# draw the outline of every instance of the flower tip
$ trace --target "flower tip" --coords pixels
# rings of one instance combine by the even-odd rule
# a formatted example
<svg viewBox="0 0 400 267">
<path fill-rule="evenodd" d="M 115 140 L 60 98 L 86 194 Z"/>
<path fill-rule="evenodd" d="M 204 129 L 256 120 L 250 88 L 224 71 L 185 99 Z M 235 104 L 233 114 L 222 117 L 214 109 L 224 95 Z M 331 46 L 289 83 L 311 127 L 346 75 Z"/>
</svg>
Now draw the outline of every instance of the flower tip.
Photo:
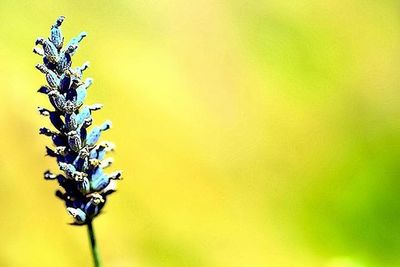
<svg viewBox="0 0 400 267">
<path fill-rule="evenodd" d="M 51 115 L 50 114 L 50 111 L 42 107 L 38 107 L 37 109 L 40 115 L 47 116 Z"/>
<path fill-rule="evenodd" d="M 51 90 L 45 86 L 41 86 L 38 90 L 37 92 L 45 94 L 48 94 Z"/>
<path fill-rule="evenodd" d="M 52 180 L 56 179 L 57 176 L 49 171 L 48 169 L 44 174 L 44 179 L 47 180 Z"/>
<path fill-rule="evenodd" d="M 112 193 L 116 191 L 117 189 L 117 184 L 115 180 L 110 180 L 109 184 L 103 189 L 102 193 L 106 194 L 107 195 Z"/>
<path fill-rule="evenodd" d="M 102 124 L 101 129 L 103 131 L 110 129 L 112 127 L 112 123 L 111 120 L 107 120 Z"/>
<path fill-rule="evenodd" d="M 87 87 L 93 84 L 94 80 L 93 78 L 87 78 L 85 81 L 85 82 L 87 85 Z"/>
<path fill-rule="evenodd" d="M 122 180 L 122 172 L 123 171 L 120 170 L 116 171 L 110 174 L 109 177 L 111 180 Z"/>
<path fill-rule="evenodd" d="M 89 109 L 93 111 L 101 109 L 103 106 L 102 104 L 94 104 L 92 105 L 91 106 L 90 104 Z"/>
</svg>

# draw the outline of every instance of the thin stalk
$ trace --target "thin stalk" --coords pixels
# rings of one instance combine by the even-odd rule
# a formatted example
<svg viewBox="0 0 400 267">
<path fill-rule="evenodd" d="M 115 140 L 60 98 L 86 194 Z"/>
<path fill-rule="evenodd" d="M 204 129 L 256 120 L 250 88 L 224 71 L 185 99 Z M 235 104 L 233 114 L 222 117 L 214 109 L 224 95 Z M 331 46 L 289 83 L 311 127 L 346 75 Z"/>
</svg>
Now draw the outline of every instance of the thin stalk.
<svg viewBox="0 0 400 267">
<path fill-rule="evenodd" d="M 87 223 L 88 227 L 88 232 L 91 245 L 91 249 L 93 258 L 94 264 L 95 267 L 101 267 L 100 255 L 99 254 L 94 232 L 92 224 L 92 220 Z"/>
</svg>

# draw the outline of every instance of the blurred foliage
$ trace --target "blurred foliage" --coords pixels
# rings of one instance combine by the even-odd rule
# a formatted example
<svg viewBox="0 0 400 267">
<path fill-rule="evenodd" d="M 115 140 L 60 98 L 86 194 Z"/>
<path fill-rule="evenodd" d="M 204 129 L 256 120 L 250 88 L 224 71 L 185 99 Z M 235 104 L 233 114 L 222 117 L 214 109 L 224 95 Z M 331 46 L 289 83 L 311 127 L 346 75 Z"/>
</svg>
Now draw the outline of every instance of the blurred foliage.
<svg viewBox="0 0 400 267">
<path fill-rule="evenodd" d="M 36 113 L 36 106 L 46 105 L 47 99 L 35 92 L 45 80 L 33 67 L 40 59 L 31 52 L 36 37 L 48 35 L 49 27 L 59 15 L 66 15 L 63 31 L 67 39 L 84 30 L 89 33 L 74 59 L 75 65 L 89 59 L 91 66 L 85 75 L 95 78 L 95 83 L 90 89 L 89 102 L 104 102 L 105 108 L 94 116 L 95 123 L 110 117 L 115 127 L 103 137 L 116 143 L 115 166 L 124 170 L 125 180 L 119 183 L 119 192 L 112 195 L 103 215 L 94 221 L 105 266 L 186 266 L 195 267 L 290 266 L 363 267 L 400 265 L 399 200 L 400 117 L 399 62 L 399 1 L 315 1 L 241 1 L 237 0 L 171 1 L 13 1 L 1 0 L 0 5 L 0 59 L 1 91 L 0 122 L 3 127 L 1 139 L 0 172 L 1 177 L 0 266 L 87 266 L 91 262 L 86 229 L 67 225 L 71 220 L 53 193 L 57 185 L 42 180 L 42 172 L 49 167 L 55 170 L 55 162 L 42 156 L 47 139 L 37 134 L 37 129 L 47 122 Z"/>
</svg>

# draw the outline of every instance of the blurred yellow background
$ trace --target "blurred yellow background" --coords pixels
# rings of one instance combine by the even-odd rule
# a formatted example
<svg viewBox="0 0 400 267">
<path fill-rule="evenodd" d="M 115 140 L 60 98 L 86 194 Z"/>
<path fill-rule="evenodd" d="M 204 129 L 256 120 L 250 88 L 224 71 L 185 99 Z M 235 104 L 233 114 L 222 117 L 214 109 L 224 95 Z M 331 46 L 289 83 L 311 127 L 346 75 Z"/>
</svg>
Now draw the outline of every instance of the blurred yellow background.
<svg viewBox="0 0 400 267">
<path fill-rule="evenodd" d="M 41 60 L 32 51 L 36 37 L 48 36 L 50 27 L 59 15 L 67 16 L 62 28 L 67 41 L 84 29 L 89 34 L 72 60 L 75 66 L 89 59 L 91 66 L 84 75 L 95 79 L 87 103 L 103 103 L 105 108 L 95 114 L 94 123 L 110 118 L 114 127 L 102 137 L 117 144 L 114 169 L 124 169 L 124 180 L 119 183 L 119 191 L 110 197 L 102 215 L 94 222 L 104 266 L 183 267 L 343 267 L 400 266 L 400 120 L 399 59 L 400 37 L 399 2 L 392 0 L 319 1 L 315 0 L 283 1 L 206 0 L 142 1 L 13 1 L 1 0 L 0 5 L 0 122 L 2 126 L 0 162 L 0 266 L 92 266 L 86 228 L 68 226 L 71 220 L 62 203 L 54 195 L 56 183 L 42 180 L 42 172 L 47 169 L 57 170 L 54 159 L 44 157 L 48 138 L 38 135 L 38 128 L 49 123 L 35 111 L 38 105 L 49 107 L 47 97 L 35 92 L 46 80 L 33 66 Z"/>
</svg>

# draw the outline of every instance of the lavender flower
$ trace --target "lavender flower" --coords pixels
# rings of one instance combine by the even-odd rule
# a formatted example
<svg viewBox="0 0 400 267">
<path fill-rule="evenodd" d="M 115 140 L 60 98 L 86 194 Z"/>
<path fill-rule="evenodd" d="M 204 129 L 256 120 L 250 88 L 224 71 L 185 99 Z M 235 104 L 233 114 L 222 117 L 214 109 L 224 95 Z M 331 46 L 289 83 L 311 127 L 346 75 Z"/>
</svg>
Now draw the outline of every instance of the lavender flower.
<svg viewBox="0 0 400 267">
<path fill-rule="evenodd" d="M 44 64 L 37 64 L 36 68 L 45 75 L 47 85 L 44 85 L 37 91 L 47 95 L 54 111 L 40 106 L 38 110 L 41 115 L 49 117 L 51 123 L 55 129 L 41 128 L 39 133 L 52 138 L 55 148 L 46 147 L 47 155 L 56 159 L 59 167 L 62 172 L 58 175 L 46 170 L 43 177 L 48 180 L 57 180 L 63 190 L 57 190 L 56 195 L 65 202 L 67 210 L 74 219 L 74 224 L 81 225 L 88 224 L 91 228 L 91 221 L 98 215 L 105 204 L 108 195 L 115 191 L 115 180 L 121 179 L 121 171 L 117 171 L 107 175 L 104 171 L 113 162 L 111 158 L 106 158 L 106 152 L 114 150 L 114 144 L 107 142 L 98 143 L 102 132 L 111 128 L 111 122 L 107 120 L 99 126 L 93 127 L 89 130 L 92 123 L 92 113 L 102 108 L 102 104 L 83 105 L 89 89 L 93 82 L 92 78 L 82 79 L 83 72 L 90 66 L 87 62 L 79 67 L 72 68 L 72 57 L 77 50 L 82 39 L 88 35 L 83 32 L 73 39 L 63 48 L 64 38 L 61 31 L 61 26 L 65 18 L 61 15 L 51 27 L 50 36 L 47 40 L 41 37 L 36 40 L 34 52 L 42 57 Z"/>
</svg>

